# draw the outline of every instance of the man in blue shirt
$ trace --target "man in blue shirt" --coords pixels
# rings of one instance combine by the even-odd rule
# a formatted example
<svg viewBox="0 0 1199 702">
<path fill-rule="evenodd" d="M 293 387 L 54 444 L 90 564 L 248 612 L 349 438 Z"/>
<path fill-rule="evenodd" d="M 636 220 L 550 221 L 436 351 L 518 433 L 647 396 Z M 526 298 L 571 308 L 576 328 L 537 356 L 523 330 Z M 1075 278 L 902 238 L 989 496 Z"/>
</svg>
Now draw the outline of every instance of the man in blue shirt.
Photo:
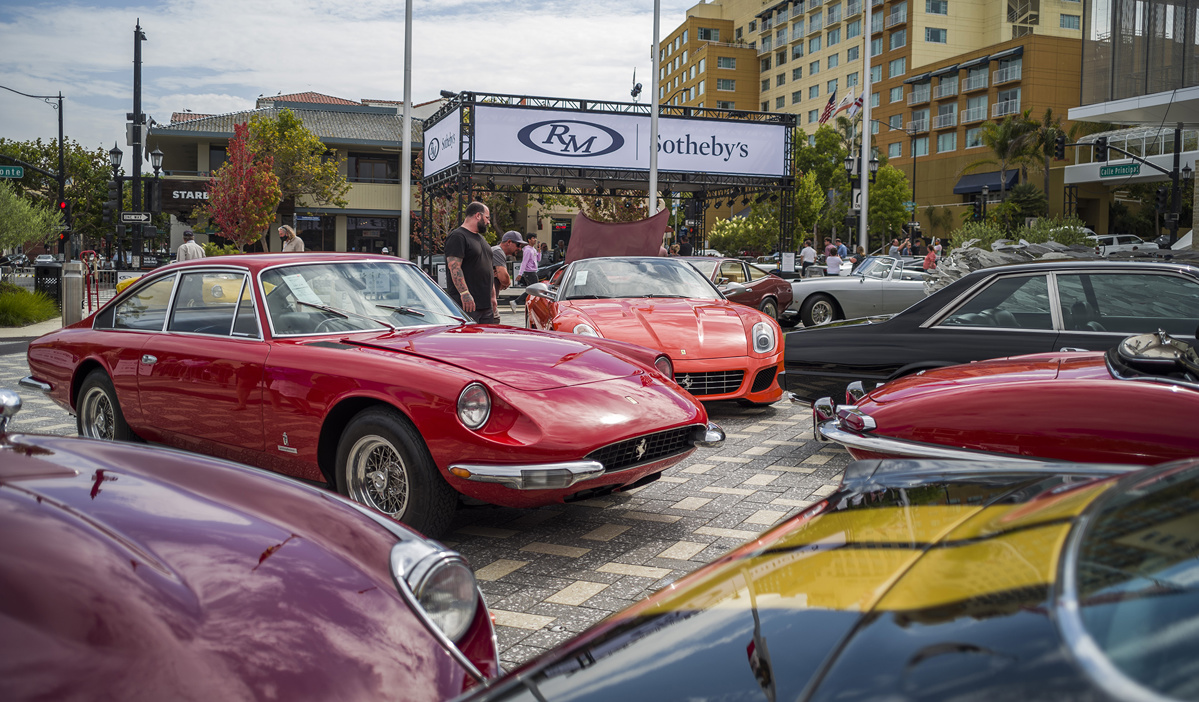
<svg viewBox="0 0 1199 702">
<path fill-rule="evenodd" d="M 838 237 L 835 241 L 836 243 L 838 256 L 844 260 L 848 257 L 848 250 L 845 244 L 842 243 L 842 240 Z"/>
</svg>

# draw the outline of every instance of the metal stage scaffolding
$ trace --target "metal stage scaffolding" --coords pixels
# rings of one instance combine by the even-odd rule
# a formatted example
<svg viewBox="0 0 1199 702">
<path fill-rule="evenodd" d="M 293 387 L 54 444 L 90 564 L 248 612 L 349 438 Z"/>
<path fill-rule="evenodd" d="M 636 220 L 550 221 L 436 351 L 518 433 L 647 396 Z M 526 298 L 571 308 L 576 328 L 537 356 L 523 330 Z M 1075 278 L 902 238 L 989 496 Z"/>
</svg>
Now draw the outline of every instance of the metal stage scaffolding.
<svg viewBox="0 0 1199 702">
<path fill-rule="evenodd" d="M 511 197 L 569 193 L 584 197 L 628 197 L 628 191 L 647 191 L 649 168 L 619 163 L 619 152 L 625 143 L 642 139 L 638 117 L 649 123 L 651 105 L 646 104 L 464 92 L 455 95 L 424 123 L 425 175 L 422 179 L 422 222 L 432 222 L 432 199 L 456 196 L 459 222 L 466 205 L 480 191 Z M 792 151 L 796 117 L 790 114 L 662 105 L 659 109 L 663 132 L 685 130 L 687 134 L 664 142 L 660 133 L 658 184 L 664 198 L 676 192 L 696 201 L 688 209 L 687 219 L 703 236 L 707 211 L 722 203 L 779 201 L 779 251 L 792 250 L 794 225 Z M 737 172 L 729 163 L 734 145 L 743 153 L 754 147 L 767 166 L 752 172 Z M 502 117 L 517 115 L 526 121 L 478 132 L 480 107 L 512 110 L 493 114 Z M 661 162 L 674 148 L 678 162 L 691 157 L 713 164 L 714 168 L 691 169 L 661 167 Z M 485 145 L 480 139 L 493 138 L 505 128 L 514 130 L 513 137 L 494 140 L 501 143 Z M 554 154 L 539 146 L 557 138 L 562 150 Z M 739 139 L 725 143 L 706 135 L 731 134 Z M 705 131 L 702 142 L 692 138 L 692 130 Z M 535 141 L 528 136 L 540 130 Z"/>
</svg>

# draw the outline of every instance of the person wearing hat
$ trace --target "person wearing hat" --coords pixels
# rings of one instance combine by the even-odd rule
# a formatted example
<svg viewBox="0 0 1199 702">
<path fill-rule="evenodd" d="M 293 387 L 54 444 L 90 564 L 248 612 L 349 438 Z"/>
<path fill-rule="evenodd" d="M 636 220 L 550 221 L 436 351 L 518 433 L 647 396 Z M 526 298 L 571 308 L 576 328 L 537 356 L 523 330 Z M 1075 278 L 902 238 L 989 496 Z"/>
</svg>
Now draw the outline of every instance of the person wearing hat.
<svg viewBox="0 0 1199 702">
<path fill-rule="evenodd" d="M 509 231 L 502 235 L 500 243 L 496 246 L 492 247 L 494 276 L 494 285 L 497 296 L 499 291 L 507 288 L 512 284 L 506 261 L 508 256 L 515 256 L 526 245 L 520 233 L 513 231 Z M 510 298 L 508 303 L 512 312 L 517 313 L 515 302 Z M 494 310 L 498 308 L 493 305 Z"/>
<path fill-rule="evenodd" d="M 184 231 L 183 236 L 184 243 L 177 249 L 176 261 L 184 261 L 205 258 L 205 253 L 203 248 L 194 241 L 194 235 L 193 231 L 189 229 Z"/>
</svg>

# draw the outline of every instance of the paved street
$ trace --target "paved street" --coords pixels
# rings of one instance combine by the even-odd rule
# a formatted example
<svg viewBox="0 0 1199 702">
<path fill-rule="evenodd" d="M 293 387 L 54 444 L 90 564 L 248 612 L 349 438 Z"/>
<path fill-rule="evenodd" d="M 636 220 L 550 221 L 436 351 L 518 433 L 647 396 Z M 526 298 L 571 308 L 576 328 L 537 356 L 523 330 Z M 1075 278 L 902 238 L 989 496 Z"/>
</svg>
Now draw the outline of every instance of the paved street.
<svg viewBox="0 0 1199 702">
<path fill-rule="evenodd" d="M 697 450 L 689 459 L 665 472 L 659 481 L 628 492 L 572 504 L 525 510 L 486 506 L 462 508 L 444 541 L 463 553 L 472 563 L 497 621 L 501 658 L 506 667 L 527 660 L 749 539 L 785 515 L 833 491 L 849 458 L 843 450 L 812 441 L 809 410 L 783 401 L 767 408 L 748 409 L 731 402 L 709 404 L 709 414 L 729 434 L 722 448 Z M 25 407 L 14 423 L 15 430 L 74 435 L 75 420 L 38 393 L 20 389 Z M 16 382 L 28 372 L 21 338 L 32 330 L 0 330 L 0 386 L 18 390 Z M 502 322 L 522 325 L 523 311 L 513 316 L 503 304 Z M 43 333 L 57 326 L 51 323 L 38 328 Z"/>
</svg>

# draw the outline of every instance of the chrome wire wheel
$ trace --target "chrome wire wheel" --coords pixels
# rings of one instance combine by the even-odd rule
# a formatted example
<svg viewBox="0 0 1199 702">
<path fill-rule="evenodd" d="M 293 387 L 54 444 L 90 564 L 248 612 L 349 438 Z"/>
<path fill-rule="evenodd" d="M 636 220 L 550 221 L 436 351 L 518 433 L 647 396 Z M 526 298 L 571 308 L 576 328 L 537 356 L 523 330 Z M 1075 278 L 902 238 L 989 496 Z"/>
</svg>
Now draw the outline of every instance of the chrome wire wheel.
<svg viewBox="0 0 1199 702">
<path fill-rule="evenodd" d="M 351 447 L 346 465 L 348 494 L 351 499 L 374 508 L 397 519 L 401 518 L 407 511 L 411 495 L 409 472 L 402 456 L 390 442 L 378 436 L 368 435 L 358 439 Z"/>
<path fill-rule="evenodd" d="M 93 386 L 86 391 L 79 404 L 80 426 L 80 432 L 84 437 L 107 440 L 116 440 L 116 419 L 113 405 L 110 398 L 102 387 Z"/>
</svg>

